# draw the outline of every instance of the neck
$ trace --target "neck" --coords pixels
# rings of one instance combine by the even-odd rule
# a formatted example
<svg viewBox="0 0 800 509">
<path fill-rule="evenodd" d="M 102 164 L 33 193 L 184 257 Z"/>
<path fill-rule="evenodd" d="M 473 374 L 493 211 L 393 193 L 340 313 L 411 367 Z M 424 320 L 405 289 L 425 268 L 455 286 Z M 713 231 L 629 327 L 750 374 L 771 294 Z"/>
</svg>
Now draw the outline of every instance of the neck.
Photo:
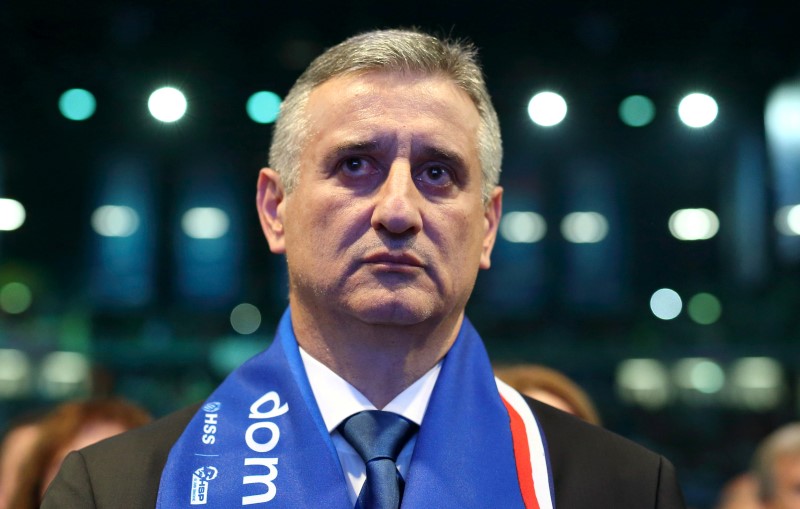
<svg viewBox="0 0 800 509">
<path fill-rule="evenodd" d="M 402 326 L 364 323 L 355 318 L 338 315 L 329 316 L 317 309 L 312 313 L 296 302 L 292 301 L 292 323 L 297 340 L 306 352 L 324 364 L 361 392 L 376 408 L 381 409 L 405 389 L 411 385 L 443 358 L 455 340 L 463 319 L 463 311 L 455 316 L 435 323 L 424 323 Z"/>
</svg>

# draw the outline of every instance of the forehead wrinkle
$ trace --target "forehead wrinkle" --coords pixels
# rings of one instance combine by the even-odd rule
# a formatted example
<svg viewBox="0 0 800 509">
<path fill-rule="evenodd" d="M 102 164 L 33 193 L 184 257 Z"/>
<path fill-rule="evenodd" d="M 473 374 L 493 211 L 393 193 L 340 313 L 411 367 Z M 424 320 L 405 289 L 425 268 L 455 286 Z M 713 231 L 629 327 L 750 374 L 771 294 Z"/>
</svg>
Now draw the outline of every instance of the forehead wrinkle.
<svg viewBox="0 0 800 509">
<path fill-rule="evenodd" d="M 326 94 L 328 99 L 324 109 L 323 117 L 337 109 L 346 108 L 346 115 L 352 115 L 351 121 L 362 121 L 376 118 L 381 119 L 386 117 L 390 110 L 398 110 L 404 113 L 409 112 L 434 119 L 447 118 L 455 123 L 466 121 L 462 109 L 455 119 L 452 101 L 442 96 L 439 87 L 444 86 L 450 89 L 453 94 L 448 94 L 449 98 L 458 97 L 465 105 L 469 105 L 470 117 L 473 112 L 476 120 L 480 120 L 477 108 L 469 95 L 448 78 L 434 74 L 410 74 L 395 72 L 370 72 L 362 74 L 338 76 L 329 80 L 312 90 L 309 105 L 314 104 L 319 97 L 321 89 L 339 85 L 347 94 Z M 386 97 L 380 92 L 397 88 L 406 89 L 413 88 L 417 93 L 413 95 L 396 94 L 392 96 L 392 100 L 387 102 Z"/>
</svg>

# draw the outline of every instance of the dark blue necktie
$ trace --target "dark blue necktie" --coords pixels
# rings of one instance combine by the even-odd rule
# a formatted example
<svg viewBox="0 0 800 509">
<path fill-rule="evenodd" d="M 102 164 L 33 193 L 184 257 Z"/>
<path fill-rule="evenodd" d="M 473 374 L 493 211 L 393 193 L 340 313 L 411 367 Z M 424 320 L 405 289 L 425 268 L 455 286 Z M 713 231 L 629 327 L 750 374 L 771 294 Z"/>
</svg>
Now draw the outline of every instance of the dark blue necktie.
<svg viewBox="0 0 800 509">
<path fill-rule="evenodd" d="M 404 482 L 396 467 L 396 459 L 405 444 L 417 430 L 418 426 L 400 415 L 385 411 L 369 410 L 352 415 L 339 426 L 339 430 L 342 435 L 360 455 L 366 466 L 366 480 L 357 500 L 355 509 L 399 509 L 401 501 Z"/>
</svg>

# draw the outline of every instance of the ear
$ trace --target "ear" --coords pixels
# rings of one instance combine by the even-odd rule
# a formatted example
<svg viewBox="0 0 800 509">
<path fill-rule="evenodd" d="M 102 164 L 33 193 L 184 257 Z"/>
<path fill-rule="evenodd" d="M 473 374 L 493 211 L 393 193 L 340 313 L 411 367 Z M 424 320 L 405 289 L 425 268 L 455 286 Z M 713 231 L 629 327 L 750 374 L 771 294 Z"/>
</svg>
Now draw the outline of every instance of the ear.
<svg viewBox="0 0 800 509">
<path fill-rule="evenodd" d="M 486 269 L 490 268 L 491 264 L 490 256 L 495 242 L 502 213 L 502 197 L 503 191 L 502 187 L 498 186 L 492 190 L 489 202 L 485 205 L 484 219 L 485 229 L 480 264 L 480 269 Z"/>
<path fill-rule="evenodd" d="M 285 201 L 284 189 L 279 176 L 275 171 L 269 168 L 262 168 L 259 174 L 257 189 L 257 207 L 261 226 L 269 245 L 271 252 L 278 254 L 285 253 L 284 217 Z"/>
</svg>

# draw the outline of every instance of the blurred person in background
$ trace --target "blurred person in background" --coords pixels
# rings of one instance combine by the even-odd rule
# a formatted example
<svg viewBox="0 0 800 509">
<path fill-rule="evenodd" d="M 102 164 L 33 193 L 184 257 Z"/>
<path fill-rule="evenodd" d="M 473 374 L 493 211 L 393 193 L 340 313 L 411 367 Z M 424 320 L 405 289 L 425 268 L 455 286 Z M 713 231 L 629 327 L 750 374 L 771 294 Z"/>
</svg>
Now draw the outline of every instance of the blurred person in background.
<svg viewBox="0 0 800 509">
<path fill-rule="evenodd" d="M 531 364 L 520 364 L 516 365 L 500 365 L 495 367 L 494 371 L 498 378 L 523 394 L 566 412 L 574 415 L 585 421 L 595 425 L 601 425 L 601 420 L 595 406 L 585 391 L 565 375 L 556 370 L 541 365 Z"/>
<path fill-rule="evenodd" d="M 758 497 L 764 509 L 800 509 L 800 422 L 785 425 L 773 432 L 762 441 L 755 453 L 751 471 L 758 485 Z"/>
<path fill-rule="evenodd" d="M 117 398 L 99 398 L 85 401 L 68 402 L 60 405 L 47 414 L 36 426 L 36 440 L 27 449 L 28 455 L 22 463 L 16 487 L 12 489 L 11 503 L 10 507 L 14 509 L 33 509 L 39 507 L 45 491 L 55 476 L 68 453 L 131 429 L 144 425 L 152 420 L 148 412 L 136 405 Z"/>
<path fill-rule="evenodd" d="M 20 473 L 26 460 L 35 446 L 39 435 L 39 422 L 42 418 L 40 412 L 23 416 L 11 422 L 0 445 L 0 509 L 11 509 L 11 498 L 20 481 Z"/>
<path fill-rule="evenodd" d="M 755 476 L 749 472 L 738 475 L 726 483 L 722 488 L 718 502 L 714 509 L 764 509 L 758 494 L 759 492 L 759 484 Z"/>
</svg>

